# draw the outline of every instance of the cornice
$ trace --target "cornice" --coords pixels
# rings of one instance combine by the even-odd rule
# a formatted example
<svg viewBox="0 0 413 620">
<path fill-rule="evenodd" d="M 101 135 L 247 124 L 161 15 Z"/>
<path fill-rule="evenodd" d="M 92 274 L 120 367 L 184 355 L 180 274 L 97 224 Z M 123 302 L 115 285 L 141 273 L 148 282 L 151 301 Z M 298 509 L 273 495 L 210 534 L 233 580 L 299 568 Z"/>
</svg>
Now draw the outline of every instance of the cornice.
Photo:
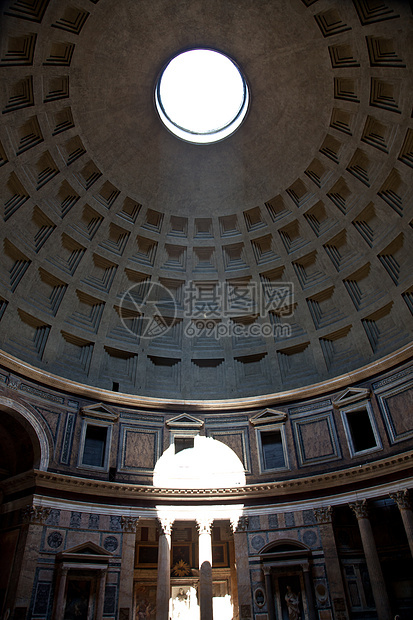
<svg viewBox="0 0 413 620">
<path fill-rule="evenodd" d="M 284 499 L 293 495 L 306 494 L 317 491 L 322 491 L 327 495 L 334 495 L 336 489 L 343 486 L 363 483 L 367 486 L 381 476 L 399 474 L 413 466 L 413 451 L 407 452 L 362 465 L 318 475 L 280 481 L 247 485 L 243 487 L 208 489 L 171 489 L 87 479 L 49 472 L 34 470 L 4 481 L 0 484 L 5 496 L 36 488 L 48 493 L 71 494 L 97 497 L 101 501 L 113 499 L 152 502 L 177 501 L 197 501 L 217 503 L 228 501 L 245 502 L 254 499 Z"/>
<path fill-rule="evenodd" d="M 177 410 L 176 409 L 206 411 L 218 409 L 222 411 L 235 409 L 240 410 L 271 406 L 289 401 L 295 401 L 306 398 L 314 398 L 326 393 L 345 388 L 349 385 L 366 379 L 373 375 L 387 371 L 396 365 L 408 361 L 413 355 L 413 342 L 380 359 L 358 369 L 322 382 L 282 392 L 242 398 L 215 400 L 192 400 L 157 398 L 114 392 L 63 378 L 34 367 L 26 362 L 0 350 L 0 364 L 12 372 L 22 375 L 26 378 L 46 385 L 54 389 L 89 398 L 98 402 L 103 401 L 121 406 L 127 405 L 152 409 Z"/>
</svg>

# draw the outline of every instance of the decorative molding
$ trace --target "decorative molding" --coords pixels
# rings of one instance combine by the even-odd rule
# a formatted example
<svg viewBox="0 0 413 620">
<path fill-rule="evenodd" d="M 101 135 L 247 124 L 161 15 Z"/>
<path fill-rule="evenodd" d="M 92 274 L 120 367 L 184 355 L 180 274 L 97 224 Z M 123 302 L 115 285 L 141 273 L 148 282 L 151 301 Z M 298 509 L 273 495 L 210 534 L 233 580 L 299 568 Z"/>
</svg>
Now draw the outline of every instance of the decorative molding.
<svg viewBox="0 0 413 620">
<path fill-rule="evenodd" d="M 20 380 L 9 377 L 8 378 L 7 383 L 7 387 L 14 390 L 18 390 L 20 386 Z"/>
<path fill-rule="evenodd" d="M 332 401 L 333 406 L 337 408 L 361 400 L 366 400 L 370 397 L 371 393 L 370 389 L 362 388 L 355 388 L 351 387 L 346 389 L 339 397 Z"/>
<path fill-rule="evenodd" d="M 300 467 L 304 467 L 325 462 L 330 462 L 342 458 L 336 425 L 332 410 L 326 412 L 295 419 L 292 422 L 293 431 L 297 446 L 297 454 Z M 330 451 L 324 450 L 326 452 L 312 455 L 307 453 L 314 449 L 318 450 L 319 446 L 315 445 L 312 441 L 307 439 L 306 435 L 302 430 L 310 425 L 313 426 L 313 433 L 322 432 L 323 434 L 327 431 L 330 442 Z"/>
<path fill-rule="evenodd" d="M 173 518 L 169 517 L 163 515 L 163 516 L 158 517 L 158 526 L 160 534 L 161 535 L 167 536 L 171 536 L 174 520 Z"/>
<path fill-rule="evenodd" d="M 29 505 L 24 509 L 22 511 L 22 518 L 24 522 L 33 523 L 41 525 L 44 525 L 49 517 L 51 512 L 51 508 L 40 506 L 33 505 Z"/>
<path fill-rule="evenodd" d="M 372 386 L 375 391 L 379 391 L 381 388 L 397 382 L 404 379 L 407 376 L 413 374 L 413 367 L 411 366 L 401 371 L 375 383 L 374 382 Z"/>
<path fill-rule="evenodd" d="M 320 411 L 331 408 L 332 403 L 330 399 L 325 400 L 312 403 L 307 403 L 306 405 L 298 407 L 293 407 L 288 410 L 289 415 L 297 415 L 301 413 L 313 413 L 317 411 Z"/>
<path fill-rule="evenodd" d="M 413 450 L 364 464 L 316 475 L 265 483 L 222 489 L 166 489 L 149 486 L 119 483 L 83 478 L 36 470 L 29 471 L 1 482 L 0 486 L 6 495 L 41 486 L 43 496 L 47 489 L 84 494 L 86 497 L 90 495 L 102 498 L 115 498 L 118 502 L 122 499 L 131 498 L 136 501 L 145 497 L 151 501 L 176 501 L 180 503 L 194 498 L 207 504 L 220 503 L 225 500 L 249 501 L 255 498 L 278 498 L 283 501 L 288 501 L 289 494 L 308 493 L 320 490 L 326 490 L 328 495 L 339 493 L 338 488 L 349 484 L 363 486 L 372 481 L 377 486 L 380 475 L 402 474 L 413 467 Z"/>
<path fill-rule="evenodd" d="M 284 412 L 275 410 L 270 408 L 266 408 L 250 418 L 250 422 L 253 426 L 260 424 L 267 424 L 282 423 L 287 420 L 287 414 Z"/>
<path fill-rule="evenodd" d="M 204 534 L 211 534 L 211 531 L 213 522 L 213 518 L 206 515 L 196 519 L 196 522 L 199 535 Z"/>
<path fill-rule="evenodd" d="M 113 423 L 118 422 L 119 414 L 114 412 L 113 409 L 101 403 L 94 404 L 80 408 L 80 413 L 82 417 L 101 419 L 109 421 Z"/>
<path fill-rule="evenodd" d="M 139 519 L 134 517 L 125 516 L 121 516 L 121 523 L 123 531 L 127 533 L 136 533 L 136 529 L 138 524 Z"/>
<path fill-rule="evenodd" d="M 412 506 L 410 498 L 408 489 L 404 489 L 404 490 L 389 494 L 391 498 L 396 502 L 398 507 L 400 511 L 405 510 L 412 510 Z"/>
<path fill-rule="evenodd" d="M 357 519 L 357 520 L 365 518 L 369 518 L 369 511 L 368 504 L 366 499 L 362 500 L 359 500 L 353 503 L 350 503 L 349 506 L 355 515 Z"/>
<path fill-rule="evenodd" d="M 392 367 L 406 361 L 413 356 L 413 342 L 372 363 L 329 380 L 302 387 L 275 393 L 271 393 L 260 396 L 234 399 L 208 400 L 200 400 L 145 397 L 122 393 L 115 393 L 110 390 L 92 387 L 76 381 L 65 379 L 34 367 L 30 364 L 15 357 L 4 351 L 0 351 L 0 364 L 12 372 L 23 373 L 26 379 L 31 379 L 56 389 L 97 400 L 102 399 L 123 407 L 127 405 L 157 409 L 175 410 L 179 407 L 192 408 L 198 411 L 216 411 L 218 407 L 221 411 L 232 410 L 242 410 L 260 407 L 271 406 L 292 400 L 299 400 L 305 398 L 317 397 L 321 389 L 325 392 L 341 389 L 352 383 L 363 380 L 372 375 L 387 371 Z"/>
<path fill-rule="evenodd" d="M 56 555 L 56 561 L 68 563 L 67 562 L 83 560 L 85 561 L 90 560 L 95 560 L 103 562 L 107 561 L 113 557 L 112 554 L 102 547 L 89 540 L 80 544 L 65 550 Z M 97 564 L 96 569 L 102 569 L 102 565 Z"/>
<path fill-rule="evenodd" d="M 170 419 L 166 421 L 166 426 L 170 428 L 174 428 L 178 429 L 185 428 L 185 429 L 190 428 L 196 429 L 200 428 L 204 426 L 204 421 L 194 417 L 185 413 Z"/>
<path fill-rule="evenodd" d="M 332 506 L 321 506 L 319 507 L 318 507 L 313 510 L 317 523 L 322 524 L 332 523 L 332 520 L 333 510 Z"/>
<path fill-rule="evenodd" d="M 400 425 L 401 420 L 394 419 L 397 411 L 393 411 L 393 408 L 389 405 L 388 400 L 396 396 L 412 389 L 413 385 L 413 380 L 409 380 L 388 385 L 376 391 L 376 396 L 379 407 L 383 416 L 391 444 L 393 444 L 404 441 L 413 437 L 413 428 L 410 423 L 410 429 L 408 423 L 410 420 L 409 416 L 403 416 L 403 421 Z"/>
<path fill-rule="evenodd" d="M 235 517 L 230 520 L 230 525 L 232 533 L 236 533 L 245 532 L 248 530 L 249 521 L 249 517 L 245 516 L 241 516 L 239 517 Z"/>
</svg>

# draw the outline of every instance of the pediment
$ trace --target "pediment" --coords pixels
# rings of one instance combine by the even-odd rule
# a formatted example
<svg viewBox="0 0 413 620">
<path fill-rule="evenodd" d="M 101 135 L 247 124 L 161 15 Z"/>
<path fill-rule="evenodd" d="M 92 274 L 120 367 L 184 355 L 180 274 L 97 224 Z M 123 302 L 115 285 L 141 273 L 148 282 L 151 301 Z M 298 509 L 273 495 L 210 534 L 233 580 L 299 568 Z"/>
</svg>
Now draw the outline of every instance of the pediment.
<svg viewBox="0 0 413 620">
<path fill-rule="evenodd" d="M 112 557 L 112 554 L 102 547 L 90 541 L 85 542 L 61 552 L 57 556 L 59 560 L 72 560 L 70 561 L 86 559 L 89 560 L 93 559 L 96 561 L 105 561 Z"/>
<path fill-rule="evenodd" d="M 366 388 L 347 388 L 337 399 L 333 400 L 333 407 L 339 408 L 345 405 L 362 400 L 368 399 L 370 395 L 370 390 Z"/>
<path fill-rule="evenodd" d="M 287 414 L 284 412 L 276 410 L 270 408 L 266 408 L 255 415 L 250 419 L 251 424 L 255 425 L 262 424 L 280 423 L 285 422 L 287 418 Z"/>
<path fill-rule="evenodd" d="M 166 425 L 169 427 L 178 428 L 200 428 L 204 425 L 204 421 L 196 418 L 188 414 L 182 414 L 166 421 Z"/>
<path fill-rule="evenodd" d="M 98 403 L 86 406 L 81 408 L 80 412 L 82 416 L 87 417 L 107 420 L 108 421 L 115 422 L 119 419 L 119 414 L 114 412 L 112 408 L 102 403 Z"/>
</svg>

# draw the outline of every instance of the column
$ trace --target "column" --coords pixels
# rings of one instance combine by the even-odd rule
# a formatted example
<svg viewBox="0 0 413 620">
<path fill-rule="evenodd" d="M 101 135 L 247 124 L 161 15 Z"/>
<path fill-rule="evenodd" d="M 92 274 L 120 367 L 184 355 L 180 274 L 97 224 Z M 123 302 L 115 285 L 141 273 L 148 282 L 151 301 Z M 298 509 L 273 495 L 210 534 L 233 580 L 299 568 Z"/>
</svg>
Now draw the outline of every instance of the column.
<svg viewBox="0 0 413 620">
<path fill-rule="evenodd" d="M 248 517 L 243 516 L 235 521 L 231 521 L 232 528 L 234 533 L 235 556 L 236 564 L 238 588 L 238 601 L 240 613 L 240 620 L 246 620 L 252 618 L 252 601 L 250 575 L 249 567 L 248 546 L 247 534 L 248 524 Z"/>
<path fill-rule="evenodd" d="M 97 592 L 96 616 L 97 620 L 103 618 L 104 603 L 105 595 L 105 588 L 106 582 L 107 568 L 106 568 L 99 571 L 99 578 Z"/>
<path fill-rule="evenodd" d="M 367 499 L 349 504 L 357 518 L 363 547 L 375 602 L 378 620 L 392 620 L 392 615 L 389 601 L 376 546 L 370 521 L 368 515 Z"/>
<path fill-rule="evenodd" d="M 54 611 L 53 617 L 56 620 L 62 620 L 64 615 L 65 607 L 65 595 L 67 579 L 68 571 L 68 567 L 61 566 L 59 570 L 58 583 L 57 593 L 56 595 L 54 607 L 55 613 Z"/>
<path fill-rule="evenodd" d="M 337 620 L 349 620 L 349 615 L 341 568 L 337 550 L 332 518 L 333 514 L 333 510 L 331 506 L 314 508 L 314 514 L 318 523 L 321 541 L 323 549 L 326 571 L 334 613 Z"/>
<path fill-rule="evenodd" d="M 122 516 L 121 521 L 123 531 L 122 542 L 122 555 L 120 579 L 119 598 L 119 609 L 122 609 L 124 617 L 133 618 L 133 591 L 134 569 L 135 558 L 136 536 L 136 530 L 139 518 Z"/>
<path fill-rule="evenodd" d="M 23 518 L 26 523 L 27 532 L 24 550 L 20 567 L 19 574 L 11 577 L 16 585 L 16 593 L 14 607 L 25 607 L 29 608 L 31 599 L 39 552 L 41 545 L 41 539 L 43 528 L 50 514 L 51 509 L 40 506 L 31 505 L 26 507 L 23 513 Z"/>
<path fill-rule="evenodd" d="M 276 620 L 275 604 L 273 592 L 272 580 L 271 571 L 271 567 L 264 565 L 263 569 L 264 573 L 267 604 L 268 616 L 268 620 Z"/>
<path fill-rule="evenodd" d="M 394 493 L 390 493 L 390 497 L 396 502 L 401 514 L 408 541 L 412 556 L 413 556 L 413 513 L 408 490 L 406 489 L 402 491 L 398 491 Z"/>
<path fill-rule="evenodd" d="M 308 563 L 302 564 L 303 571 L 304 583 L 308 605 L 309 620 L 316 620 L 315 607 L 312 582 L 310 574 L 310 567 Z"/>
<path fill-rule="evenodd" d="M 212 542 L 211 533 L 212 519 L 208 517 L 197 520 L 199 535 L 199 593 L 200 615 L 200 620 L 213 620 L 213 596 L 212 573 Z"/>
<path fill-rule="evenodd" d="M 233 620 L 239 620 L 238 595 L 237 573 L 236 568 L 235 554 L 234 541 L 230 539 L 229 546 L 229 557 L 231 576 L 231 597 L 233 608 Z"/>
<path fill-rule="evenodd" d="M 158 566 L 157 587 L 156 610 L 156 620 L 168 620 L 169 616 L 170 584 L 170 565 L 171 543 L 171 535 L 173 523 L 172 519 L 162 517 L 158 519 L 160 528 L 160 533 L 158 547 Z"/>
</svg>

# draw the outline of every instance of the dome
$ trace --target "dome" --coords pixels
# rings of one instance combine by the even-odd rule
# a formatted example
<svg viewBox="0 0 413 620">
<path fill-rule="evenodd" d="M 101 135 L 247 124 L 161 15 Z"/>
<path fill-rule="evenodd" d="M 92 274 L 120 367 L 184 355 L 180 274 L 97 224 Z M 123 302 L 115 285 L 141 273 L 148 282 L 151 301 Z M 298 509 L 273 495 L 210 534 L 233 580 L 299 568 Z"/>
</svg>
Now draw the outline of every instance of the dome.
<svg viewBox="0 0 413 620">
<path fill-rule="evenodd" d="M 1 168 L 3 205 L 0 344 L 5 353 L 44 372 L 85 385 L 141 396 L 199 400 L 270 394 L 324 382 L 360 369 L 410 344 L 412 334 L 411 175 L 411 54 L 408 7 L 399 3 L 404 19 L 370 18 L 350 3 L 330 2 L 327 8 L 298 0 L 260 3 L 259 11 L 250 0 L 215 2 L 205 13 L 203 0 L 181 4 L 171 13 L 168 1 L 157 2 L 155 10 L 124 0 L 115 4 L 103 1 L 76 8 L 70 4 L 40 3 L 21 15 L 13 3 L 5 13 L 0 64 L 4 82 L 2 98 Z M 235 64 L 248 83 L 250 99 L 246 120 L 233 134 L 215 144 L 191 144 L 176 137 L 163 125 L 154 105 L 157 80 L 166 66 L 182 52 L 203 47 Z M 149 318 L 155 329 L 144 331 Z"/>
<path fill-rule="evenodd" d="M 7 0 L 1 3 L 0 70 L 0 533 L 3 563 L 0 568 L 0 616 L 14 620 L 79 618 L 117 620 L 198 618 L 214 620 L 302 617 L 341 619 L 411 617 L 413 608 L 412 464 L 413 420 L 413 210 L 412 3 L 399 0 Z M 196 54 L 195 72 L 184 77 L 184 102 L 172 109 L 164 87 L 175 61 Z M 201 66 L 199 52 L 224 59 L 235 82 Z M 213 109 L 209 97 L 216 85 L 218 97 L 229 86 L 235 107 L 218 104 L 219 120 L 204 118 Z"/>
</svg>

